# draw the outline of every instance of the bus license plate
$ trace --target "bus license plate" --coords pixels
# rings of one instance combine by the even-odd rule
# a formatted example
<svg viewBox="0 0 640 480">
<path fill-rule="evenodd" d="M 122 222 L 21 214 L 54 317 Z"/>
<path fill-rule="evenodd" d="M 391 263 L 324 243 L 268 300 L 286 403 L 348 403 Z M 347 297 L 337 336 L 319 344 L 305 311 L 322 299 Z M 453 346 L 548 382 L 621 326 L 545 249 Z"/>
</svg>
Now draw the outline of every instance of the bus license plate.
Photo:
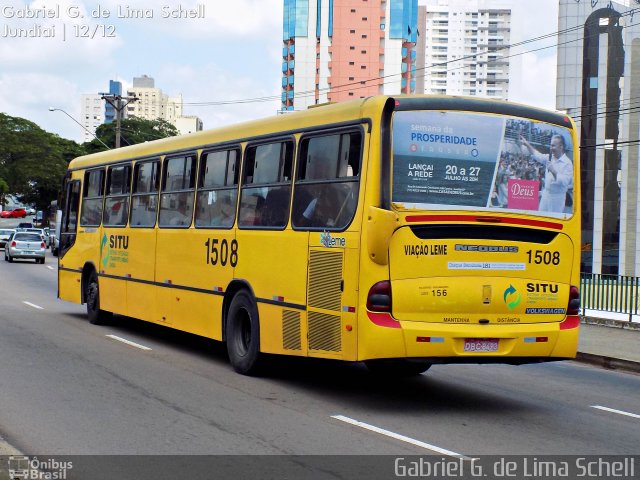
<svg viewBox="0 0 640 480">
<path fill-rule="evenodd" d="M 498 348 L 499 340 L 496 338 L 488 338 L 484 339 L 464 339 L 464 352 L 497 352 Z"/>
</svg>

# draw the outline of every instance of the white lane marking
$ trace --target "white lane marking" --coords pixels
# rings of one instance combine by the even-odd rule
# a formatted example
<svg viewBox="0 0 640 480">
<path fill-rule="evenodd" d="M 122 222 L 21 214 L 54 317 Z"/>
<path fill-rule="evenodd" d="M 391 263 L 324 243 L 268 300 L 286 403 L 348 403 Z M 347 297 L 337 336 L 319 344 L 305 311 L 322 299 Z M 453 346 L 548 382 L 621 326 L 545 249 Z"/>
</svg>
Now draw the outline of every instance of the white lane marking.
<svg viewBox="0 0 640 480">
<path fill-rule="evenodd" d="M 330 417 L 383 435 L 417 446 L 445 455 L 467 459 L 464 455 L 448 450 L 402 435 L 359 421 L 340 415 L 334 415 Z"/>
<path fill-rule="evenodd" d="M 150 348 L 145 346 L 128 340 L 114 335 L 107 335 L 105 336 L 118 341 L 119 341 L 126 344 L 140 349 L 149 351 L 153 349 Z"/>
<path fill-rule="evenodd" d="M 51 266 L 48 266 L 46 267 L 50 270 L 55 270 L 55 268 Z"/>
<path fill-rule="evenodd" d="M 614 413 L 640 419 L 640 415 L 610 408 L 598 405 L 593 405 L 592 408 Z"/>
<path fill-rule="evenodd" d="M 27 301 L 23 301 L 23 303 L 31 307 L 36 309 L 43 310 L 44 308 L 35 304 L 31 303 Z"/>
</svg>

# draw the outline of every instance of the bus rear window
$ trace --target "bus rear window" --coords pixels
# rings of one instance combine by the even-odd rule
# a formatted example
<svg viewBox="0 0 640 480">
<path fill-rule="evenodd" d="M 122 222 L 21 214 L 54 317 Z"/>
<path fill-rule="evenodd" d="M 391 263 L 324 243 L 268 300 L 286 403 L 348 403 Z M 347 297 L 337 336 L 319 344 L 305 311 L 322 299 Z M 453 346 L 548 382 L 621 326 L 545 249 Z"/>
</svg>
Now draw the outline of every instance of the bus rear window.
<svg viewBox="0 0 640 480">
<path fill-rule="evenodd" d="M 393 182 L 392 201 L 396 208 L 407 209 L 511 211 L 567 219 L 573 214 L 574 149 L 571 132 L 568 128 L 522 118 L 480 113 L 435 111 L 402 111 L 394 113 L 393 128 Z"/>
</svg>

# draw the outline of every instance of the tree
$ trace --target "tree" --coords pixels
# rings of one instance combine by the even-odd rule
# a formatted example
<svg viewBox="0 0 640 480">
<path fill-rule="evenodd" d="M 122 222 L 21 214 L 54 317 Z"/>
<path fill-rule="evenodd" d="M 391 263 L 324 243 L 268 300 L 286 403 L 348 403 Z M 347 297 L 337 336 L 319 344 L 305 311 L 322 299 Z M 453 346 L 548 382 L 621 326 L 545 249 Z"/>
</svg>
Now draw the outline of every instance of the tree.
<svg viewBox="0 0 640 480">
<path fill-rule="evenodd" d="M 136 117 L 131 117 L 121 121 L 121 146 L 128 146 L 178 135 L 179 133 L 175 126 L 165 120 L 160 119 L 152 120 L 148 120 Z M 99 126 L 96 130 L 96 136 L 107 145 L 113 148 L 115 147 L 116 126 L 116 122 L 111 122 Z M 100 143 L 96 138 L 90 142 L 83 144 L 88 153 L 94 153 L 106 150 L 105 146 Z"/>
<path fill-rule="evenodd" d="M 76 156 L 84 154 L 84 148 L 75 142 L 61 138 L 57 135 L 47 132 L 29 120 L 0 113 L 0 178 L 7 184 L 6 193 L 14 193 L 20 201 L 26 204 L 35 205 L 37 209 L 43 210 L 57 197 L 61 187 L 61 180 L 66 172 L 69 161 Z M 0 194 L 4 200 L 3 188 L 0 184 Z"/>
<path fill-rule="evenodd" d="M 5 198 L 6 196 L 9 192 L 9 187 L 6 181 L 2 178 L 0 178 L 0 207 L 3 208 L 6 202 Z"/>
</svg>

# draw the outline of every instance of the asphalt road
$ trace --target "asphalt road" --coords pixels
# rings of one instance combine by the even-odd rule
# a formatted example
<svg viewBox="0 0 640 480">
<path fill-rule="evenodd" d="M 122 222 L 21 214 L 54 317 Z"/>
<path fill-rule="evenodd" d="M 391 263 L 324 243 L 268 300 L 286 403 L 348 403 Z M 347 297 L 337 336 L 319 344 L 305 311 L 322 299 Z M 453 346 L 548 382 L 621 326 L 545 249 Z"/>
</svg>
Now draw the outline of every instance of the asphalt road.
<svg viewBox="0 0 640 480">
<path fill-rule="evenodd" d="M 83 306 L 56 300 L 56 259 L 48 253 L 44 266 L 30 261 L 0 262 L 0 436 L 21 451 L 62 455 L 221 454 L 246 455 L 525 455 L 632 455 L 640 453 L 640 376 L 604 370 L 572 362 L 519 366 L 485 366 L 467 365 L 435 366 L 418 378 L 386 383 L 370 375 L 362 365 L 314 360 L 271 359 L 267 374 L 259 379 L 238 375 L 230 368 L 222 344 L 119 316 L 111 326 L 99 327 L 88 324 Z"/>
</svg>

